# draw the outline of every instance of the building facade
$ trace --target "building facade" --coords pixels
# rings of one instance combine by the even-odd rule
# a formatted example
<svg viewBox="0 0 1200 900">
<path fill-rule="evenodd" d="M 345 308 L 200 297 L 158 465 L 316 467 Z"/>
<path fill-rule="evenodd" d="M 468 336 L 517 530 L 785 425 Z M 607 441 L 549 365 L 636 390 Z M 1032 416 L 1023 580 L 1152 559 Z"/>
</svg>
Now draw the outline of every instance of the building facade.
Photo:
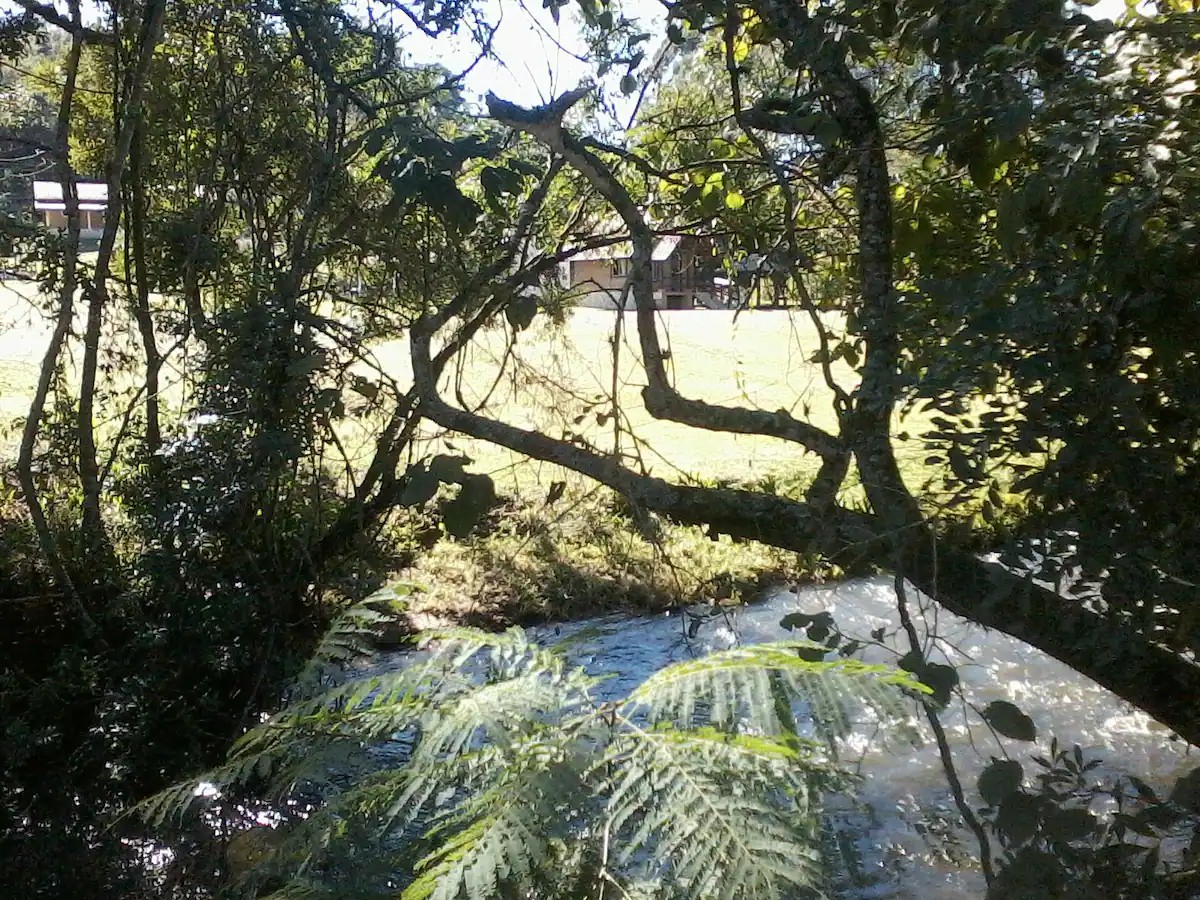
<svg viewBox="0 0 1200 900">
<path fill-rule="evenodd" d="M 81 239 L 99 239 L 103 232 L 108 206 L 108 190 L 106 182 L 76 181 Z M 61 181 L 37 180 L 33 183 L 34 193 L 33 198 L 35 213 L 42 224 L 51 229 L 66 230 L 68 222 Z"/>
<path fill-rule="evenodd" d="M 652 277 L 655 306 L 662 309 L 723 308 L 732 304 L 730 282 L 720 268 L 715 246 L 709 239 L 691 236 L 670 236 L 659 240 L 652 252 Z M 608 247 L 582 252 L 566 264 L 566 279 L 570 300 L 574 305 L 593 308 L 616 309 L 624 302 L 625 309 L 634 309 L 633 297 L 625 295 L 632 267 L 631 248 L 628 241 Z"/>
</svg>

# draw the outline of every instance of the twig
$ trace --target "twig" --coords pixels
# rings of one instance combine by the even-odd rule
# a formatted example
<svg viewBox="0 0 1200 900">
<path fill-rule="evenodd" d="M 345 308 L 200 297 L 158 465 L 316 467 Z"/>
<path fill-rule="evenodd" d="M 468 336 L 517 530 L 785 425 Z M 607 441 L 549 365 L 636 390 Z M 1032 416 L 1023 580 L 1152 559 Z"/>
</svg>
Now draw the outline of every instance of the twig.
<svg viewBox="0 0 1200 900">
<path fill-rule="evenodd" d="M 958 811 L 979 842 L 981 866 L 986 882 L 990 885 L 995 878 L 989 838 L 985 829 L 967 802 L 953 760 L 947 737 L 937 712 L 930 702 L 921 700 L 926 717 L 935 736 L 942 765 Z M 922 643 L 909 613 L 903 576 L 899 573 L 894 577 L 898 608 L 903 628 L 907 635 L 911 649 L 917 653 L 921 653 Z"/>
</svg>

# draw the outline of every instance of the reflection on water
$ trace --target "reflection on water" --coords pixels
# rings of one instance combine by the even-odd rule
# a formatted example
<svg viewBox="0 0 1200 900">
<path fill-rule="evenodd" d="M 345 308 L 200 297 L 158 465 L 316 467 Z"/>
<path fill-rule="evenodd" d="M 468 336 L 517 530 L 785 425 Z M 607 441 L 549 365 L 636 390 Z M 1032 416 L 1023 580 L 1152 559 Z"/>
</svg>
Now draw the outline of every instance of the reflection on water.
<svg viewBox="0 0 1200 900">
<path fill-rule="evenodd" d="M 977 775 L 991 757 L 1003 754 L 992 733 L 967 704 L 981 709 L 994 699 L 1015 702 L 1038 725 L 1038 744 L 1005 741 L 1008 754 L 1033 768 L 1027 758 L 1044 751 L 1051 737 L 1081 745 L 1088 756 L 1103 760 L 1097 779 L 1128 771 L 1146 779 L 1157 788 L 1167 788 L 1194 763 L 1182 741 L 1171 741 L 1169 731 L 1090 680 L 1042 652 L 1005 635 L 970 624 L 910 590 L 909 601 L 930 661 L 948 663 L 958 668 L 966 703 L 955 700 L 942 716 L 971 804 L 983 805 L 973 789 Z M 855 837 L 841 840 L 841 851 L 859 862 L 863 876 L 855 887 L 838 893 L 859 898 L 929 900 L 981 896 L 983 885 L 970 854 L 977 852 L 970 835 L 960 828 L 931 737 L 917 748 L 896 740 L 881 742 L 875 734 L 856 734 L 846 742 L 845 759 L 865 776 L 856 809 L 838 809 L 837 818 Z M 884 646 L 870 646 L 860 654 L 866 661 L 895 663 L 908 649 L 905 638 L 894 635 L 895 594 L 892 582 L 880 577 L 779 593 L 757 604 L 700 618 L 689 614 L 648 617 L 617 616 L 533 629 L 533 636 L 545 645 L 559 645 L 570 659 L 593 673 L 613 676 L 600 687 L 606 698 L 623 696 L 652 673 L 670 663 L 734 645 L 795 637 L 778 625 L 785 613 L 830 611 L 842 633 L 865 640 L 877 629 L 885 629 Z"/>
</svg>

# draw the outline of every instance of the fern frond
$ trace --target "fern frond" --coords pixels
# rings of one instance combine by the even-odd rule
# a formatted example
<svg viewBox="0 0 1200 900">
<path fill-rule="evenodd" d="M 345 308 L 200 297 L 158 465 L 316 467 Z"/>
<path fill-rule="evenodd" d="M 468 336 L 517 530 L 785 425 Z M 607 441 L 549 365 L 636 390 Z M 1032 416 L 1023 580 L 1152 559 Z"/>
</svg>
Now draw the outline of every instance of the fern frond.
<svg viewBox="0 0 1200 900">
<path fill-rule="evenodd" d="M 651 676 L 630 695 L 627 706 L 632 711 L 643 711 L 651 724 L 669 723 L 679 728 L 708 725 L 727 731 L 737 728 L 772 736 L 797 733 L 791 709 L 798 707 L 811 719 L 815 734 L 826 741 L 849 732 L 854 711 L 866 706 L 882 721 L 906 716 L 902 689 L 927 693 L 928 689 L 904 672 L 851 659 L 813 662 L 798 655 L 814 646 L 808 643 L 788 641 L 733 649 L 671 666 Z"/>
<path fill-rule="evenodd" d="M 319 882 L 308 880 L 297 880 L 290 883 L 279 890 L 266 895 L 262 900 L 342 900 L 344 895 Z"/>
<path fill-rule="evenodd" d="M 304 696 L 320 688 L 329 674 L 354 660 L 369 656 L 374 652 L 381 627 L 396 622 L 405 608 L 403 597 L 412 592 L 413 586 L 401 584 L 379 590 L 345 610 L 330 626 L 296 680 L 295 689 L 298 696 Z"/>
<path fill-rule="evenodd" d="M 578 802 L 579 784 L 576 767 L 571 765 L 556 742 L 529 741 L 507 759 L 509 764 L 495 773 L 487 787 L 468 795 L 428 831 L 425 840 L 436 848 L 415 865 L 416 880 L 402 893 L 403 900 L 455 900 L 462 896 L 476 900 L 499 896 L 499 885 L 524 896 L 539 882 L 538 871 L 549 856 L 548 842 L 554 831 L 554 823 L 565 821 L 565 811 Z"/>
<path fill-rule="evenodd" d="M 435 660 L 456 670 L 463 670 L 477 655 L 491 672 L 492 676 L 499 679 L 510 678 L 535 670 L 550 676 L 559 676 L 567 669 L 562 656 L 531 642 L 522 629 L 514 627 L 502 633 L 493 633 L 476 629 L 459 627 L 430 630 L 422 635 L 421 646 L 427 648 L 433 646 Z"/>
<path fill-rule="evenodd" d="M 404 882 L 403 900 L 489 900 L 500 895 L 545 898 L 588 895 L 603 882 L 627 897 L 793 898 L 814 895 L 821 881 L 819 806 L 821 792 L 848 782 L 830 762 L 828 742 L 849 728 L 854 710 L 865 707 L 882 719 L 904 714 L 903 690 L 927 690 L 905 673 L 853 661 L 809 662 L 799 655 L 813 645 L 792 642 L 743 648 L 670 667 L 648 679 L 621 705 L 596 705 L 591 696 L 596 679 L 514 630 L 498 635 L 466 628 L 429 633 L 406 669 L 311 689 L 237 742 L 225 764 L 204 776 L 217 787 L 263 785 L 273 798 L 319 788 L 325 802 L 294 824 L 263 875 L 293 879 L 279 897 L 359 896 Z M 193 780 L 170 788 L 141 805 L 150 819 L 186 811 L 209 793 Z M 400 735 L 407 745 L 401 753 L 374 754 L 371 749 Z"/>
<path fill-rule="evenodd" d="M 619 848 L 618 862 L 625 866 L 638 862 L 659 867 L 674 896 L 729 898 L 776 898 L 794 890 L 817 894 L 823 874 L 818 844 L 817 790 L 846 780 L 836 769 L 821 765 L 794 746 L 767 737 L 729 734 L 715 730 L 641 729 L 633 726 L 610 746 L 606 761 L 609 774 L 600 788 L 608 795 L 609 824 Z"/>
<path fill-rule="evenodd" d="M 441 705 L 426 718 L 420 753 L 432 758 L 457 754 L 483 740 L 503 745 L 532 726 L 557 721 L 579 709 L 584 702 L 591 679 L 577 673 L 552 679 L 544 677 L 544 672 L 534 670 L 519 676 L 487 684 Z"/>
<path fill-rule="evenodd" d="M 524 752 L 521 748 L 542 734 L 549 734 L 563 750 L 571 746 L 568 731 L 588 723 L 590 710 L 586 707 L 587 691 L 593 681 L 578 670 L 556 680 L 548 680 L 535 670 L 516 678 L 484 685 L 437 707 L 426 717 L 420 742 L 406 770 L 406 782 L 388 810 L 388 828 L 400 821 L 410 823 L 423 814 L 437 797 L 458 788 L 486 788 L 499 768 L 510 763 L 512 755 Z"/>
</svg>

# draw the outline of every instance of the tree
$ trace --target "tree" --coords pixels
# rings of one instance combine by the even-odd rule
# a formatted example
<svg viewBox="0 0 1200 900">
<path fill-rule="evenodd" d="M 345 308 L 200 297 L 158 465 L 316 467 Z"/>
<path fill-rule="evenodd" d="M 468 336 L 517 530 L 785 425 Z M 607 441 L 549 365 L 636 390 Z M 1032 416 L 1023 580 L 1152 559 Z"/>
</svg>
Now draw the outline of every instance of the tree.
<svg viewBox="0 0 1200 900">
<path fill-rule="evenodd" d="M 1191 265 L 1171 249 L 1192 220 L 1171 172 L 1190 177 L 1189 127 L 1177 97 L 1196 67 L 1190 15 L 1169 12 L 1114 25 L 1063 13 L 1056 4 L 1002 4 L 971 11 L 936 3 L 818 5 L 678 3 L 671 6 L 673 37 L 685 24 L 720 52 L 730 86 L 726 141 L 781 210 L 773 227 L 784 279 L 812 315 L 822 312 L 807 286 L 813 259 L 796 226 L 811 195 L 853 202 L 842 211 L 853 238 L 855 290 L 840 302 L 846 328 L 825 331 L 818 357 L 856 361 L 858 386 L 835 392 L 839 430 L 831 434 L 789 414 L 691 401 L 667 379 L 650 290 L 651 229 L 644 202 L 620 173 L 633 172 L 666 196 L 697 166 L 681 156 L 677 169 L 576 133 L 562 115 L 590 91 L 574 92 L 541 109 L 524 110 L 493 97 L 491 115 L 561 157 L 619 217 L 634 246 L 632 296 L 646 381 L 645 404 L 653 415 L 699 428 L 782 437 L 819 456 L 822 468 L 805 502 L 749 491 L 703 488 L 648 476 L 596 449 L 510 426 L 443 401 L 427 362 L 432 340 L 452 314 L 477 322 L 481 303 L 458 305 L 413 323 L 413 363 L 424 415 L 445 426 L 584 473 L 648 510 L 724 533 L 799 550 L 823 549 L 837 560 L 864 560 L 900 574 L 956 612 L 1030 642 L 1112 689 L 1192 740 L 1200 738 L 1195 700 L 1200 672 L 1188 656 L 1191 512 L 1164 517 L 1162 503 L 1187 480 L 1193 445 L 1148 422 L 1155 406 L 1176 422 L 1186 421 L 1191 360 L 1165 343 L 1186 332 L 1190 298 L 1135 262 L 1152 253 L 1188 279 Z M 1084 559 L 1085 576 L 1110 568 L 1112 592 L 1100 603 L 1066 597 L 938 537 L 938 524 L 901 476 L 891 441 L 892 412 L 921 398 L 966 420 L 947 419 L 929 439 L 947 453 L 950 483 L 962 494 L 987 492 L 997 462 L 1015 463 L 1033 509 L 1029 534 L 1078 533 L 1062 564 Z M 695 190 L 692 217 L 737 229 L 738 202 L 717 209 Z M 856 511 L 836 501 L 852 461 L 870 508 Z M 1155 337 L 1143 323 L 1172 309 L 1171 337 Z M 959 231 L 946 256 L 930 237 L 943 224 Z M 969 404 L 984 395 L 991 407 L 975 420 Z M 1152 457 L 1162 460 L 1152 480 L 1141 475 Z M 1147 419 L 1134 433 L 1124 422 L 1130 415 Z M 707 168 L 733 169 L 724 159 Z"/>
<path fill-rule="evenodd" d="M 15 271 L 39 283 L 52 329 L 13 468 L 23 503 L 5 508 L 4 587 L 4 642 L 0 698 L 6 782 L 0 794 L 6 881 L 17 893 L 113 896 L 151 889 L 129 836 L 104 830 L 114 811 L 203 761 L 212 762 L 263 708 L 271 708 L 324 629 L 338 584 L 373 583 L 385 518 L 407 499 L 405 472 L 418 419 L 412 394 L 374 364 L 364 347 L 402 332 L 414 311 L 444 303 L 506 244 L 510 223 L 502 211 L 479 223 L 479 204 L 456 186 L 459 175 L 501 152 L 494 137 L 461 114 L 454 72 L 400 63 L 393 34 L 366 31 L 339 8 L 323 4 L 207 4 L 115 2 L 100 27 L 83 26 L 78 4 L 64 17 L 38 4 L 32 19 L 69 34 L 48 157 L 67 198 L 67 231 L 16 230 Z M 81 248 L 73 182 L 79 174 L 107 176 L 111 206 L 95 257 Z M 435 476 L 459 484 L 460 509 L 480 515 L 492 485 L 448 460 Z M 523 183 L 545 177 L 542 169 L 510 170 L 503 160 L 494 167 Z M 364 461 L 342 439 L 357 430 L 370 454 Z M 69 864 L 76 853 L 95 864 Z"/>
<path fill-rule="evenodd" d="M 959 613 L 1039 646 L 1143 708 L 1191 741 L 1200 741 L 1195 588 L 1195 199 L 1195 15 L 1176 2 L 1113 25 L 1066 13 L 1054 0 L 838 2 L 675 0 L 660 51 L 647 58 L 649 35 L 602 3 L 580 2 L 599 66 L 631 97 L 686 58 L 695 80 L 647 86 L 635 129 L 590 133 L 578 109 L 609 99 L 589 86 L 532 110 L 492 97 L 489 121 L 463 107 L 460 73 L 404 64 L 404 34 L 472 31 L 486 54 L 491 33 L 481 4 L 397 2 L 375 19 L 322 0 L 243 4 L 113 0 L 98 24 L 85 24 L 83 8 L 22 1 L 0 49 L 12 55 L 35 26 L 66 35 L 53 122 L 40 151 L 67 197 L 67 231 L 17 230 L 18 268 L 41 283 L 52 330 L 14 466 L 23 501 L 6 522 L 16 597 L 38 597 L 32 616 L 2 607 L 15 653 L 6 655 L 5 750 L 16 761 L 0 796 L 8 847 L 40 846 L 43 856 L 20 872 L 25 892 L 84 890 L 62 882 L 58 836 L 86 856 L 113 808 L 213 756 L 276 698 L 323 628 L 329 585 L 356 566 L 395 509 L 421 506 L 450 484 L 446 528 L 464 534 L 494 498 L 493 484 L 451 455 L 422 460 L 412 441 L 424 421 L 558 464 L 606 485 L 637 511 L 897 575 L 901 625 L 905 579 Z M 442 395 L 443 377 L 482 329 L 499 327 L 517 341 L 559 265 L 581 251 L 628 240 L 633 248 L 632 304 L 650 414 L 694 428 L 781 438 L 819 461 L 804 497 L 652 477 L 622 451 L 620 414 L 611 447 L 516 427 Z M 826 429 L 795 413 L 696 401 L 671 380 L 650 293 L 653 243 L 664 232 L 718 236 L 730 260 L 813 321 L 838 427 Z M 957 507 L 992 515 L 1011 491 L 1028 507 L 1019 537 L 1057 541 L 1049 566 L 1105 582 L 1102 596 L 1067 595 L 976 554 L 982 540 L 943 525 Z M 919 402 L 938 412 L 928 454 L 944 460 L 949 509 L 904 480 L 894 451 L 893 416 Z M 113 206 L 94 262 L 80 251 L 76 175 L 104 175 Z M 409 338 L 414 383 L 401 383 L 370 362 L 371 343 L 401 335 Z M 345 429 L 358 430 L 366 460 L 346 449 Z M 834 361 L 855 369 L 852 383 L 835 378 Z M 32 755 L 30 734 L 58 752 Z M 856 477 L 866 499 L 846 499 Z"/>
</svg>

